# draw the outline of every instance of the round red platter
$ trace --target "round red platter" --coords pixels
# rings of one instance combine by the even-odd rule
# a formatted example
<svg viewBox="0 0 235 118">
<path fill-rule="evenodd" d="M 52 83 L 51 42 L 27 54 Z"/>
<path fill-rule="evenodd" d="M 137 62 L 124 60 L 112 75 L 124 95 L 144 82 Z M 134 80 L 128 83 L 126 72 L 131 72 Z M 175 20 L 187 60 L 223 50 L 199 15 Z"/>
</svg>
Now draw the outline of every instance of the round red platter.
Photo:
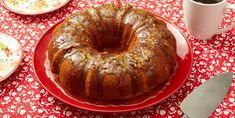
<svg viewBox="0 0 235 118">
<path fill-rule="evenodd" d="M 166 20 L 159 18 L 165 21 L 167 25 L 167 28 L 172 32 L 176 39 L 177 43 L 177 52 L 178 56 L 177 59 L 178 63 L 178 67 L 175 72 L 171 79 L 164 88 L 160 90 L 162 91 L 156 90 L 152 90 L 148 97 L 135 98 L 139 100 L 132 100 L 118 103 L 107 102 L 101 103 L 84 99 L 76 99 L 66 94 L 49 78 L 48 77 L 46 73 L 46 69 L 44 65 L 46 57 L 47 48 L 51 37 L 52 37 L 52 32 L 55 27 L 59 24 L 61 23 L 61 22 L 54 26 L 43 35 L 37 45 L 35 49 L 34 56 L 34 69 L 38 79 L 44 87 L 46 89 L 54 96 L 64 102 L 68 104 L 82 109 L 100 112 L 123 112 L 142 109 L 156 104 L 164 100 L 176 92 L 184 83 L 188 78 L 188 76 L 191 71 L 192 64 L 193 60 L 192 50 L 190 46 L 189 42 L 183 34 L 177 27 Z"/>
</svg>

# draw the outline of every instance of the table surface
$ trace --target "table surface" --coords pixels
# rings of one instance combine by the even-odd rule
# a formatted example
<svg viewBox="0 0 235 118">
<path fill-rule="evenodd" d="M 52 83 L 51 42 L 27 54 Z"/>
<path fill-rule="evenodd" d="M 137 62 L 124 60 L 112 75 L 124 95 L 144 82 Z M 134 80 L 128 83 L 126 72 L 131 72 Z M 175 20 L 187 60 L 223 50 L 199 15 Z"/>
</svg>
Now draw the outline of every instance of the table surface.
<svg viewBox="0 0 235 118">
<path fill-rule="evenodd" d="M 32 117 L 36 116 L 53 118 L 54 117 L 80 117 L 84 116 L 95 117 L 105 117 L 109 116 L 116 117 L 154 117 L 161 117 L 176 118 L 182 116 L 182 112 L 179 107 L 179 105 L 186 96 L 195 88 L 212 76 L 228 71 L 235 72 L 235 30 L 233 29 L 225 33 L 213 36 L 210 40 L 206 41 L 197 40 L 191 37 L 186 30 L 183 20 L 182 0 L 122 0 L 118 1 L 114 0 L 71 0 L 69 3 L 60 9 L 50 13 L 33 16 L 26 16 L 13 13 L 7 10 L 1 3 L 0 6 L 0 31 L 9 34 L 19 41 L 22 46 L 24 54 L 22 62 L 20 66 L 12 76 L 0 83 L 0 117 L 11 117 L 9 116 L 18 117 L 23 117 L 25 116 Z M 170 21 L 179 27 L 179 28 L 186 36 L 192 47 L 194 57 L 193 60 L 193 67 L 186 83 L 172 96 L 158 104 L 145 109 L 131 112 L 106 114 L 102 113 L 88 111 L 72 107 L 58 100 L 45 90 L 37 79 L 33 69 L 33 57 L 34 49 L 37 43 L 46 31 L 52 27 L 55 24 L 71 14 L 75 12 L 83 10 L 91 6 L 95 6 L 106 3 L 117 3 L 124 4 L 128 3 L 137 8 L 145 9 Z M 227 96 L 221 104 L 212 115 L 212 117 L 235 117 L 235 92 L 234 81 Z M 223 19 L 221 25 L 223 27 L 227 26 L 233 22 L 235 22 L 235 14 L 233 10 L 228 10 Z"/>
</svg>

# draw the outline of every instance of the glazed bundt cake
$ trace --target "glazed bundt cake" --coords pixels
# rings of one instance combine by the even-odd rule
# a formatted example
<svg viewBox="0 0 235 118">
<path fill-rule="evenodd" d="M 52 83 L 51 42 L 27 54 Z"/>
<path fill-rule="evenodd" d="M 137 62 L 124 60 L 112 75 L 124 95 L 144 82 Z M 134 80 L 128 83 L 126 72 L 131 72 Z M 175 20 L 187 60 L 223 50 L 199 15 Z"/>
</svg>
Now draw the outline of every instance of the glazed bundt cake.
<svg viewBox="0 0 235 118">
<path fill-rule="evenodd" d="M 53 31 L 54 35 L 49 45 L 48 52 L 48 57 L 50 61 L 50 68 L 53 74 L 54 74 L 58 77 L 62 87 L 76 94 L 87 97 L 105 100 L 124 99 L 132 98 L 144 93 L 148 92 L 155 87 L 166 82 L 170 77 L 176 65 L 176 42 L 174 36 L 168 30 L 165 23 L 155 17 L 150 13 L 143 10 L 133 8 L 129 5 L 122 7 L 110 4 L 88 9 L 85 11 L 73 14 L 67 18 L 58 26 Z"/>
</svg>

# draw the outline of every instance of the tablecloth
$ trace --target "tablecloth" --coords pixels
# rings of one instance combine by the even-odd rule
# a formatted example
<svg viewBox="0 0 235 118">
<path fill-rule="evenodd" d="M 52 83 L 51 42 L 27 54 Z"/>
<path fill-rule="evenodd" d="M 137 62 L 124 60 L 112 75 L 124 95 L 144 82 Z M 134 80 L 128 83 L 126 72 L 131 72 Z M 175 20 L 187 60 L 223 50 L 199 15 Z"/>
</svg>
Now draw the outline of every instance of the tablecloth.
<svg viewBox="0 0 235 118">
<path fill-rule="evenodd" d="M 94 117 L 98 118 L 103 117 L 142 117 L 146 118 L 151 117 L 173 118 L 182 117 L 182 112 L 180 109 L 179 105 L 182 101 L 192 90 L 211 77 L 220 73 L 229 71 L 231 72 L 235 72 L 235 30 L 233 29 L 227 32 L 213 36 L 210 40 L 204 41 L 195 39 L 190 36 L 185 28 L 183 20 L 182 0 L 119 0 L 121 1 L 113 0 L 71 0 L 69 3 L 60 9 L 46 14 L 32 16 L 20 15 L 9 11 L 0 3 L 0 31 L 10 35 L 19 41 L 22 46 L 24 53 L 22 63 L 13 75 L 0 83 L 0 117 L 8 118 L 9 117 L 25 117 L 29 118 L 34 117 L 43 117 L 47 118 L 62 117 Z M 158 104 L 141 110 L 122 113 L 111 113 L 111 114 L 88 111 L 73 107 L 64 103 L 57 99 L 45 90 L 37 79 L 33 69 L 33 55 L 36 44 L 47 30 L 49 29 L 55 24 L 71 14 L 75 12 L 81 11 L 91 6 L 97 6 L 105 3 L 130 4 L 136 8 L 141 8 L 161 16 L 176 25 L 186 36 L 189 41 L 193 51 L 193 66 L 187 81 L 175 94 Z M 234 81 L 227 96 L 221 104 L 212 115 L 211 117 L 235 117 L 235 92 Z M 235 22 L 235 14 L 233 10 L 227 10 L 221 24 L 221 28 L 227 26 L 233 22 Z M 232 3 L 235 1 L 228 1 Z"/>
</svg>

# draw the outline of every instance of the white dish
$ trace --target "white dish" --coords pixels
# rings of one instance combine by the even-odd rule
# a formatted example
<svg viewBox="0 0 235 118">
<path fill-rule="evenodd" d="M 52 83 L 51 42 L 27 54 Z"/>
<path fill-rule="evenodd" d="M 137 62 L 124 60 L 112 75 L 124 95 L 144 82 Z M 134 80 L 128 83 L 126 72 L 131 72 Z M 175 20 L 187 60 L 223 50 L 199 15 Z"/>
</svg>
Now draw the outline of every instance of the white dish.
<svg viewBox="0 0 235 118">
<path fill-rule="evenodd" d="M 7 78 L 17 69 L 21 62 L 23 53 L 22 50 L 20 43 L 17 40 L 10 36 L 6 34 L 0 32 L 0 82 L 6 79 Z"/>
<path fill-rule="evenodd" d="M 60 8 L 67 4 L 70 0 L 1 0 L 4 6 L 9 10 L 16 13 L 26 15 L 34 15 L 46 13 L 51 12 Z"/>
</svg>

